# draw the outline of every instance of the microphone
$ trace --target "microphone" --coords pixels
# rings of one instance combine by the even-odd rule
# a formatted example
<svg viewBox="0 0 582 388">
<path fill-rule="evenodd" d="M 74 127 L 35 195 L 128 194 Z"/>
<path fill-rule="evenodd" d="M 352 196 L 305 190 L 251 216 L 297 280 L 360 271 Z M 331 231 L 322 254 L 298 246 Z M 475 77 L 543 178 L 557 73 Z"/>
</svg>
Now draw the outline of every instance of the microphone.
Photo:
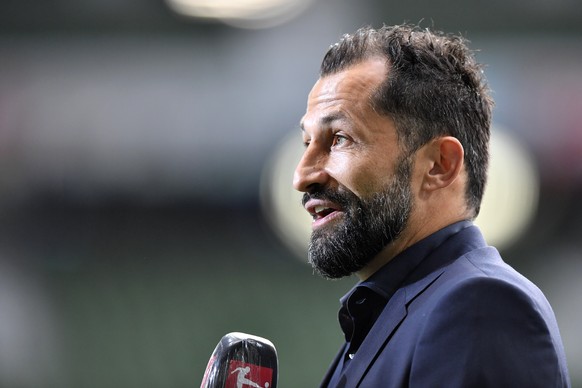
<svg viewBox="0 0 582 388">
<path fill-rule="evenodd" d="M 222 337 L 211 356 L 205 371 L 200 388 L 276 388 L 278 377 L 278 360 L 276 350 L 272 342 L 264 338 L 234 331 Z"/>
</svg>

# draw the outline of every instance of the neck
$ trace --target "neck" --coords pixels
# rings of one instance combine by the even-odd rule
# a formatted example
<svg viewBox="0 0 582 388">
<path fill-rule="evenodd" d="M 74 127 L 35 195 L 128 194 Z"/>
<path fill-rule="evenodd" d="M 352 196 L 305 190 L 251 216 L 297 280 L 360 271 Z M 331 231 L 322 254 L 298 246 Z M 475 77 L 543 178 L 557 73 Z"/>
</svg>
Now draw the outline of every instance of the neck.
<svg viewBox="0 0 582 388">
<path fill-rule="evenodd" d="M 419 224 L 423 226 L 412 230 L 410 219 L 408 225 L 400 236 L 395 240 L 389 244 L 377 255 L 361 270 L 356 273 L 357 277 L 362 281 L 366 280 L 378 270 L 389 262 L 400 253 L 416 243 L 447 226 L 459 221 L 468 220 L 472 218 L 468 215 L 463 213 L 452 217 L 448 217 L 437 220 L 433 218 Z M 429 214 L 439 214 L 437 213 L 426 213 Z"/>
</svg>

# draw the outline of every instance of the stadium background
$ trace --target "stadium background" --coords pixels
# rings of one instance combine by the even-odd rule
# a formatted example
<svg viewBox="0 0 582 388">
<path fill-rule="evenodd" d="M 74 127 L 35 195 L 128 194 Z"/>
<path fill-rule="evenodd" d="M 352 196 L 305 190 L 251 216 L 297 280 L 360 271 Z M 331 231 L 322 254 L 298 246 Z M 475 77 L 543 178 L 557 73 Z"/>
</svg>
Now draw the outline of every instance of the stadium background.
<svg viewBox="0 0 582 388">
<path fill-rule="evenodd" d="M 154 0 L 7 0 L 0 5 L 0 387 L 199 387 L 207 360 L 222 335 L 235 330 L 267 337 L 278 346 L 281 388 L 316 386 L 340 343 L 342 337 L 336 322 L 338 300 L 356 280 L 324 281 L 313 274 L 299 250 L 289 243 L 269 193 L 282 172 L 270 170 L 281 147 L 295 133 L 324 51 L 343 34 L 362 26 L 408 22 L 465 35 L 484 64 L 497 103 L 494 124 L 525 152 L 535 185 L 505 190 L 532 202 L 533 211 L 513 240 L 502 247 L 505 259 L 539 285 L 553 304 L 562 331 L 574 386 L 582 387 L 582 298 L 582 205 L 582 3 L 574 0 L 445 1 L 301 0 L 295 9 L 291 1 L 253 1 L 268 7 L 275 19 L 250 12 L 250 20 L 232 15 L 221 20 L 179 15 L 186 2 Z M 282 201 L 292 214 L 303 211 L 295 201 Z M 516 218 L 510 209 L 492 219 Z M 279 15 L 274 5 L 285 7 Z"/>
</svg>

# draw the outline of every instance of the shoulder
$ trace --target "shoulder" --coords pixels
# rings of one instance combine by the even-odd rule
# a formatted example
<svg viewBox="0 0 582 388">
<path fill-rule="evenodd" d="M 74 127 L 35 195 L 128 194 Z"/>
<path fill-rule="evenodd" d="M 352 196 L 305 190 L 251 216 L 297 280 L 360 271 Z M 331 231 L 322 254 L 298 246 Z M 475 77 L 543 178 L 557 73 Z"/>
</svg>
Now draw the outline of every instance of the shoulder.
<svg viewBox="0 0 582 388">
<path fill-rule="evenodd" d="M 535 382 L 534 386 L 553 381 L 567 381 L 567 369 L 561 341 L 556 321 L 550 306 L 543 294 L 536 286 L 512 268 L 503 262 L 495 250 L 487 249 L 469 252 L 452 263 L 432 285 L 432 289 L 419 297 L 419 306 L 408 306 L 413 310 L 418 309 L 423 312 L 416 349 L 416 367 L 424 373 L 434 373 L 423 369 L 438 359 L 448 374 L 462 366 L 466 373 L 458 375 L 466 383 L 478 381 L 486 376 L 493 382 L 504 383 L 510 381 L 522 383 Z"/>
<path fill-rule="evenodd" d="M 504 262 L 495 248 L 486 247 L 471 251 L 457 259 L 446 268 L 434 285 L 434 290 L 428 294 L 433 294 L 432 303 L 436 314 L 446 304 L 448 313 L 453 313 L 456 307 L 464 309 L 465 314 L 477 314 L 481 311 L 488 311 L 488 316 L 494 317 L 498 314 L 509 314 L 509 316 L 523 319 L 532 314 L 544 319 L 554 320 L 554 314 L 545 296 L 537 286 L 513 268 Z"/>
</svg>

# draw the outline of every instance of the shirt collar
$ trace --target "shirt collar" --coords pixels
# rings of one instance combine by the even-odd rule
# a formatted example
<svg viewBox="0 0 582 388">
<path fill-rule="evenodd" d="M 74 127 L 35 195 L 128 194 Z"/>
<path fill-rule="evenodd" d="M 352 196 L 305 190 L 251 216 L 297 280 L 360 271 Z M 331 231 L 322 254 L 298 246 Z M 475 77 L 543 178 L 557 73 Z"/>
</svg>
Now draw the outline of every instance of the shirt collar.
<svg viewBox="0 0 582 388">
<path fill-rule="evenodd" d="M 447 240 L 448 238 L 473 224 L 471 221 L 459 221 L 448 226 L 432 234 L 416 243 L 399 254 L 382 267 L 366 280 L 360 282 L 341 299 L 340 302 L 344 305 L 357 288 L 364 287 L 369 289 L 383 298 L 387 302 L 390 298 L 413 271 L 431 252 Z"/>
<path fill-rule="evenodd" d="M 357 351 L 391 297 L 429 254 L 453 235 L 472 225 L 471 221 L 461 221 L 446 227 L 418 242 L 398 255 L 369 278 L 359 283 L 341 299 L 342 306 L 338 314 L 339 323 L 344 334 L 347 345 L 344 349 L 344 353 L 333 376 L 332 381 L 338 378 L 342 370 L 349 364 L 350 360 Z"/>
</svg>

